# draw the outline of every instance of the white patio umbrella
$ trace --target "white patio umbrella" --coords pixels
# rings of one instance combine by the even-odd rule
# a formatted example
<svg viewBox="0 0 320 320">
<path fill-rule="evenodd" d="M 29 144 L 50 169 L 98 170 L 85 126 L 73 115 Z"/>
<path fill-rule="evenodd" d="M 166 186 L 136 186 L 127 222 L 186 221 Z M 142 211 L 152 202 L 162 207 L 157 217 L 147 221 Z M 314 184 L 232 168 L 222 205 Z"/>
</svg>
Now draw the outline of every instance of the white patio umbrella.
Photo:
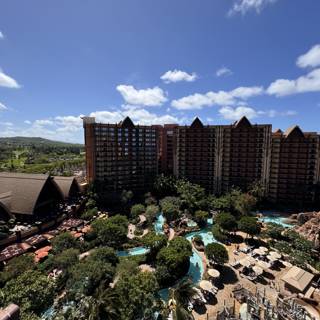
<svg viewBox="0 0 320 320">
<path fill-rule="evenodd" d="M 199 284 L 200 288 L 206 291 L 211 291 L 213 288 L 213 286 L 211 282 L 206 280 L 202 280 Z"/>
<path fill-rule="evenodd" d="M 258 261 L 257 265 L 263 269 L 265 269 L 263 270 L 271 268 L 271 264 L 267 262 L 263 261 Z"/>
<path fill-rule="evenodd" d="M 248 258 L 244 258 L 240 260 L 239 261 L 239 262 L 242 266 L 247 267 L 248 267 L 252 264 L 250 260 Z"/>
<path fill-rule="evenodd" d="M 255 266 L 251 269 L 253 269 L 254 273 L 258 276 L 262 274 L 264 273 L 262 272 L 264 272 L 262 268 L 258 266 Z"/>
<path fill-rule="evenodd" d="M 267 251 L 268 253 L 268 248 L 264 247 L 265 246 L 260 246 L 259 248 L 261 251 L 266 253 Z"/>
<path fill-rule="evenodd" d="M 220 272 L 218 270 L 214 269 L 208 269 L 208 275 L 213 278 L 219 278 L 220 276 Z"/>
<path fill-rule="evenodd" d="M 253 252 L 255 254 L 261 255 L 265 255 L 267 253 L 265 251 L 260 249 L 259 247 L 258 249 L 254 249 Z"/>
<path fill-rule="evenodd" d="M 277 257 L 271 255 L 267 255 L 268 260 L 272 262 L 279 260 Z"/>
<path fill-rule="evenodd" d="M 287 267 L 292 267 L 292 264 L 290 262 L 286 261 L 282 261 L 282 264 Z"/>
<path fill-rule="evenodd" d="M 281 257 L 281 254 L 277 253 L 279 252 L 272 251 L 268 253 L 270 254 L 268 255 L 270 255 L 278 259 L 282 258 Z"/>
</svg>

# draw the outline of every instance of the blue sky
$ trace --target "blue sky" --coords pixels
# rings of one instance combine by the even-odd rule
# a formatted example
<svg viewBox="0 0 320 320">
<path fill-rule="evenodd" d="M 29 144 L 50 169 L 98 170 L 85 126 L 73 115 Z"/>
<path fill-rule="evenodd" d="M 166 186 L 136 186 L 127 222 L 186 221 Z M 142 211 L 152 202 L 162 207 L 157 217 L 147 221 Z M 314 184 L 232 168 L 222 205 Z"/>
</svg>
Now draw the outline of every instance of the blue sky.
<svg viewBox="0 0 320 320">
<path fill-rule="evenodd" d="M 120 120 L 127 115 L 131 116 L 135 123 L 190 123 L 195 116 L 199 116 L 207 124 L 228 124 L 245 114 L 253 123 L 272 123 L 274 128 L 284 129 L 297 123 L 306 131 L 319 131 L 320 107 L 320 2 L 316 0 L 90 0 L 28 0 L 2 0 L 0 4 L 0 136 L 12 136 L 17 135 L 38 136 L 67 141 L 84 141 L 80 115 L 96 116 L 98 121 L 111 123 Z"/>
</svg>

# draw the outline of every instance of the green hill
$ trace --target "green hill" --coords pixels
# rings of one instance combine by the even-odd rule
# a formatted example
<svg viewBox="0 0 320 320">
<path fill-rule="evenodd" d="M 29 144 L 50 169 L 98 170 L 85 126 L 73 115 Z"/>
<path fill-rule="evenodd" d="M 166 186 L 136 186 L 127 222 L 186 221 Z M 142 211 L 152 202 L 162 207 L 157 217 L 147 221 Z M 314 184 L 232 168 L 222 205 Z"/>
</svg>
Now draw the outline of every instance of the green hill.
<svg viewBox="0 0 320 320">
<path fill-rule="evenodd" d="M 38 137 L 22 137 L 16 136 L 18 137 L 6 137 L 0 138 L 0 145 L 5 146 L 9 146 L 15 148 L 15 147 L 19 148 L 24 147 L 37 147 L 46 146 L 62 148 L 65 147 L 76 147 L 80 148 L 84 146 L 82 144 L 68 143 L 59 141 L 55 141 Z"/>
</svg>

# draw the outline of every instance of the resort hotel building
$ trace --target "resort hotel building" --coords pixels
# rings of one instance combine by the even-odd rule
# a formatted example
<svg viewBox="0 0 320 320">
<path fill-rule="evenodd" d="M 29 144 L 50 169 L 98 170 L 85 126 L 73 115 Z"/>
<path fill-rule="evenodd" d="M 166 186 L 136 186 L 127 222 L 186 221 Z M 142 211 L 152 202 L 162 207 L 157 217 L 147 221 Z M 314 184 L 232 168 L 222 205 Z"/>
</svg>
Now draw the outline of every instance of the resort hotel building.
<svg viewBox="0 0 320 320">
<path fill-rule="evenodd" d="M 230 125 L 205 125 L 197 118 L 188 126 L 173 124 L 145 126 L 135 125 L 128 117 L 118 124 L 105 124 L 97 123 L 93 117 L 83 117 L 86 155 L 86 166 L 88 182 L 98 181 L 103 182 L 109 193 L 118 193 L 124 190 L 131 190 L 137 192 L 149 190 L 157 174 L 162 173 L 175 176 L 179 178 L 185 178 L 206 188 L 208 192 L 215 194 L 222 194 L 237 186 L 245 191 L 252 183 L 259 182 L 264 186 L 267 198 L 272 202 L 279 203 L 301 205 L 312 205 L 319 201 L 320 167 L 320 135 L 315 132 L 303 132 L 297 125 L 284 132 L 280 130 L 272 131 L 272 124 L 253 124 L 245 117 Z"/>
</svg>

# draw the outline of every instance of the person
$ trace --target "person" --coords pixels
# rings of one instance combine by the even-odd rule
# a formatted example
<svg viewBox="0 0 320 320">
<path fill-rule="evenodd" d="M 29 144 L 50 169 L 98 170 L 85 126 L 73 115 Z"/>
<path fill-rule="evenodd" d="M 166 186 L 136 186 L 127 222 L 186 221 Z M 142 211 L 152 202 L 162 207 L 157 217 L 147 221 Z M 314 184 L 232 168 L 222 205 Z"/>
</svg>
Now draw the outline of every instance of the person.
<svg viewBox="0 0 320 320">
<path fill-rule="evenodd" d="M 196 266 L 198 269 L 199 267 L 199 265 L 197 261 Z"/>
</svg>

